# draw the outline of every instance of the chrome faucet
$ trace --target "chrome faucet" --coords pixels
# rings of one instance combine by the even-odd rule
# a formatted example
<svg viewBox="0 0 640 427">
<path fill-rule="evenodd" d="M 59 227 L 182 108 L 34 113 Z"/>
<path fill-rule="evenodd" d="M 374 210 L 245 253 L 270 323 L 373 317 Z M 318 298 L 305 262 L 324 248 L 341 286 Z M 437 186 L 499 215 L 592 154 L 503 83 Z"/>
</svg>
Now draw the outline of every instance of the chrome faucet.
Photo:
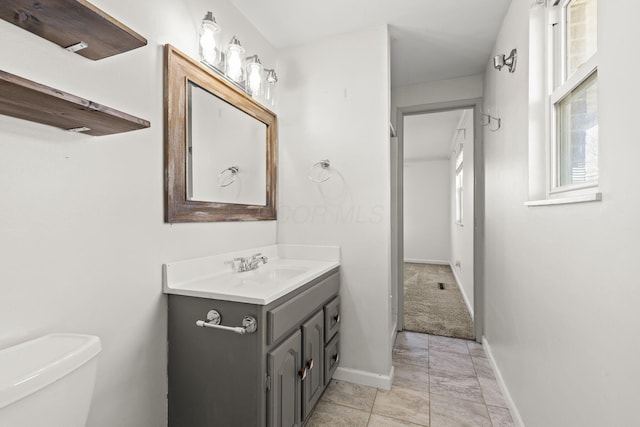
<svg viewBox="0 0 640 427">
<path fill-rule="evenodd" d="M 257 269 L 260 263 L 266 264 L 268 261 L 268 257 L 264 256 L 263 257 L 261 253 L 257 253 L 248 258 L 242 257 L 236 258 L 232 261 L 229 262 L 233 267 L 234 270 L 238 272 L 244 272 L 253 270 Z"/>
</svg>

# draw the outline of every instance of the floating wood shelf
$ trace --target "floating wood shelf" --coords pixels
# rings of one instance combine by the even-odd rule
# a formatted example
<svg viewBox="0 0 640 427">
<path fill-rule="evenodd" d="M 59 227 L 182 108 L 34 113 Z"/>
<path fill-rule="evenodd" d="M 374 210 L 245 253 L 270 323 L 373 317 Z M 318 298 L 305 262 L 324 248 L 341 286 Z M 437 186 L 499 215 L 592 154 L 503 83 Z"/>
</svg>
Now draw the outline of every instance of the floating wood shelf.
<svg viewBox="0 0 640 427">
<path fill-rule="evenodd" d="M 8 73 L 0 70 L 0 114 L 36 122 L 90 135 L 97 136 L 119 133 L 146 128 L 151 124 L 147 121 L 93 102 Z"/>
<path fill-rule="evenodd" d="M 122 53 L 146 45 L 148 40 L 85 0 L 1 0 L 0 5 L 0 18 L 7 21 L 89 59 L 96 60 Z M 88 46 L 76 51 L 73 47 L 82 42 Z"/>
</svg>

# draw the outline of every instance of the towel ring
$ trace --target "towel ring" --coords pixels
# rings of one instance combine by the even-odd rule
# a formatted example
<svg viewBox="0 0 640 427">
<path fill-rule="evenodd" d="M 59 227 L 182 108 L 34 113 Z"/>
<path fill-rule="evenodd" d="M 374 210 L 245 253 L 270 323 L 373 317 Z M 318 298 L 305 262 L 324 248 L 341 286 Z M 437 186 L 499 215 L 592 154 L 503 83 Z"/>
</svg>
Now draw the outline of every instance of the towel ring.
<svg viewBox="0 0 640 427">
<path fill-rule="evenodd" d="M 330 170 L 330 160 L 321 160 L 313 165 L 310 171 L 309 178 L 312 182 L 321 183 L 325 182 L 331 178 L 332 174 Z"/>
<path fill-rule="evenodd" d="M 238 166 L 232 166 L 227 168 L 220 172 L 217 178 L 217 182 L 220 187 L 226 187 L 230 185 L 235 182 L 238 176 L 239 169 Z"/>
</svg>

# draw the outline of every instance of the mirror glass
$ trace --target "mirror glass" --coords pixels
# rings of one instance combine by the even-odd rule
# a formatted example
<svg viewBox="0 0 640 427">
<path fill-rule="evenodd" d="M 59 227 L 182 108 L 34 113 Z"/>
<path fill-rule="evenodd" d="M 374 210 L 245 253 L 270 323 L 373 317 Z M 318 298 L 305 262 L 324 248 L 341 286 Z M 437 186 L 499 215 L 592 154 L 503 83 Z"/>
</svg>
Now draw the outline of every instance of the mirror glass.
<svg viewBox="0 0 640 427">
<path fill-rule="evenodd" d="M 189 200 L 266 206 L 267 161 L 266 156 L 267 126 L 246 113 L 190 81 L 189 83 L 189 121 L 187 167 L 187 196 Z"/>
</svg>

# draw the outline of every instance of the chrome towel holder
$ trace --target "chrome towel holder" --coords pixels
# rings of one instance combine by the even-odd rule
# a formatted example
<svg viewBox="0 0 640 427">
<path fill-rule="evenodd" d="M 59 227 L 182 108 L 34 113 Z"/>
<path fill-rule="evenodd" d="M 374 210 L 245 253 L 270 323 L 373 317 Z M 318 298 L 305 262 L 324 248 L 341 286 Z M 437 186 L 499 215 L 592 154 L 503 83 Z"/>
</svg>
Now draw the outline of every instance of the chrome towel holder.
<svg viewBox="0 0 640 427">
<path fill-rule="evenodd" d="M 318 162 L 314 164 L 311 168 L 309 175 L 309 179 L 313 182 L 317 183 L 321 183 L 325 182 L 331 178 L 332 174 L 331 169 L 330 171 L 331 164 L 330 160 L 325 159 Z"/>
<path fill-rule="evenodd" d="M 239 166 L 232 166 L 221 171 L 217 178 L 217 182 L 220 187 L 226 187 L 232 184 L 236 181 L 239 171 Z"/>
<path fill-rule="evenodd" d="M 196 326 L 201 327 L 223 330 L 233 332 L 241 335 L 254 333 L 257 329 L 257 320 L 252 316 L 244 316 L 242 322 L 242 326 L 234 327 L 221 325 L 221 315 L 219 311 L 215 310 L 210 310 L 207 314 L 207 321 L 200 320 L 196 321 Z"/>
</svg>

